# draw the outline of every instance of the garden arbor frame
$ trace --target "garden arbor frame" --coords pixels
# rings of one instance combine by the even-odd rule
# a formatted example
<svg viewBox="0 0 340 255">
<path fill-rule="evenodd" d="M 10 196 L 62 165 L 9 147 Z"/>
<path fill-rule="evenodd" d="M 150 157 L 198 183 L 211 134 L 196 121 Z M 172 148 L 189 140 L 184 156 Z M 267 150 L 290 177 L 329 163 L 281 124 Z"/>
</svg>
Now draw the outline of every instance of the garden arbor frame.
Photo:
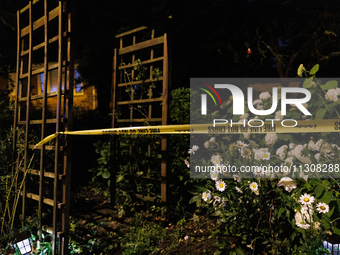
<svg viewBox="0 0 340 255">
<path fill-rule="evenodd" d="M 119 48 L 114 49 L 112 99 L 113 104 L 112 119 L 112 127 L 124 127 L 141 126 L 146 123 L 149 125 L 168 125 L 168 87 L 169 79 L 167 34 L 159 32 L 144 26 L 138 28 L 116 35 L 116 37 L 119 41 Z M 147 182 L 160 183 L 160 199 L 156 199 L 155 193 L 152 197 L 149 189 L 146 194 L 136 194 L 136 197 L 149 201 L 156 201 L 165 204 L 168 196 L 167 189 L 168 156 L 167 147 L 168 139 L 166 135 L 162 135 L 160 139 L 160 165 L 155 164 L 158 160 L 152 156 L 153 150 L 151 145 L 153 138 L 149 136 L 149 140 L 145 155 L 148 162 L 147 170 L 138 179 L 146 180 Z M 119 167 L 119 163 L 126 164 L 119 159 L 120 155 L 120 147 L 123 140 L 120 136 L 112 135 L 111 144 L 111 201 L 114 205 L 116 192 L 116 177 Z M 139 138 L 138 137 L 124 138 L 130 141 L 129 156 L 134 159 L 132 141 Z M 160 173 L 157 178 L 152 177 L 152 168 L 160 169 Z M 139 114 L 139 109 L 145 109 L 145 115 Z M 136 175 L 130 167 L 130 177 Z M 149 93 L 143 95 L 143 88 Z M 130 94 L 128 98 L 126 95 L 126 90 Z M 128 72 L 130 77 L 125 77 Z M 143 77 L 138 77 L 141 73 Z M 161 70 L 158 74 L 155 72 Z M 143 68 L 142 72 L 139 71 Z"/>
<path fill-rule="evenodd" d="M 23 185 L 20 190 L 22 210 L 21 216 L 22 220 L 26 219 L 28 213 L 33 213 L 33 208 L 37 207 L 39 238 L 41 240 L 43 213 L 52 208 L 52 223 L 48 222 L 45 230 L 52 233 L 52 253 L 68 254 L 68 241 L 70 200 L 71 148 L 70 137 L 58 137 L 54 144 L 39 146 L 33 151 L 36 141 L 31 139 L 33 133 L 40 140 L 53 133 L 70 130 L 72 126 L 74 65 L 73 44 L 71 40 L 72 24 L 71 1 L 33 0 L 25 7 L 17 12 L 17 57 L 13 147 L 13 151 L 18 153 L 15 157 L 16 163 L 13 169 L 12 177 L 16 176 Z M 53 92 L 47 84 L 52 83 L 52 71 L 57 74 L 57 89 Z M 37 156 L 33 163 L 29 161 L 33 155 Z M 57 248 L 57 236 L 60 240 Z M 44 185 L 48 182 L 52 185 Z"/>
</svg>

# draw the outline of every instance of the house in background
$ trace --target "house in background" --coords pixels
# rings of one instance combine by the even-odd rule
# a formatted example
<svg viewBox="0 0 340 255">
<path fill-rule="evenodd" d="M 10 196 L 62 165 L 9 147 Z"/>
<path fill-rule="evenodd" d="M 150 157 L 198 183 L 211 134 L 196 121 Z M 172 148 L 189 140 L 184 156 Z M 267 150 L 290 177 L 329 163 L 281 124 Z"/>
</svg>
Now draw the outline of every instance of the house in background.
<svg viewBox="0 0 340 255">
<path fill-rule="evenodd" d="M 81 81 L 81 74 L 77 71 L 76 66 L 74 75 L 75 79 L 74 89 L 73 94 L 73 107 L 82 111 L 96 110 L 98 106 L 97 91 L 96 87 L 88 85 L 86 81 Z M 31 79 L 31 96 L 38 96 L 43 94 L 44 82 L 44 73 L 40 73 L 42 74 L 33 75 Z M 58 71 L 59 70 L 55 69 L 48 72 L 48 76 L 47 93 L 50 94 L 56 93 L 57 89 L 58 79 Z M 57 96 L 48 98 L 47 102 L 48 106 L 48 111 L 52 112 L 54 116 L 57 106 Z M 8 89 L 11 81 L 0 77 L 0 89 L 4 90 Z M 33 101 L 33 110 L 37 110 L 41 109 L 42 99 L 38 99 Z M 32 64 L 32 70 L 43 68 L 43 64 Z M 10 77 L 16 85 L 16 73 L 10 73 Z M 12 99 L 14 100 L 15 96 L 15 90 L 10 93 Z M 19 95 L 19 97 L 26 97 L 26 93 L 24 90 L 23 95 Z M 65 73 L 63 73 L 63 82 L 65 78 Z M 21 91 L 20 87 L 21 85 L 19 82 L 19 91 Z"/>
</svg>

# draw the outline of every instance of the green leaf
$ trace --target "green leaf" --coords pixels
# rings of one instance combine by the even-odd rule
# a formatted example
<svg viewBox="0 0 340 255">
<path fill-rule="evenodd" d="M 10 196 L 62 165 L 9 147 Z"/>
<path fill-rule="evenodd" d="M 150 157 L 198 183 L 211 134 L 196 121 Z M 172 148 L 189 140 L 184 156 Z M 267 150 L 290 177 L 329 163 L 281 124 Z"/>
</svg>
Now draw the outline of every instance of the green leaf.
<svg viewBox="0 0 340 255">
<path fill-rule="evenodd" d="M 123 179 L 124 181 L 124 175 L 120 175 L 117 180 L 116 182 L 118 183 L 122 181 Z"/>
<path fill-rule="evenodd" d="M 301 113 L 297 111 L 295 111 L 291 114 L 290 118 L 293 119 L 300 119 Z"/>
<path fill-rule="evenodd" d="M 318 163 L 314 155 L 315 154 L 310 154 L 310 157 L 312 164 L 317 164 Z"/>
<path fill-rule="evenodd" d="M 209 237 L 209 238 L 213 238 L 218 234 L 220 233 L 220 230 L 215 230 Z"/>
<path fill-rule="evenodd" d="M 319 68 L 319 64 L 317 64 L 311 68 L 310 73 L 312 75 L 316 74 L 318 72 Z"/>
<path fill-rule="evenodd" d="M 214 254 L 215 255 L 220 255 L 221 253 L 221 251 L 217 250 L 216 250 Z"/>
<path fill-rule="evenodd" d="M 278 134 L 278 139 L 281 140 L 285 140 L 285 141 L 289 140 L 289 142 L 293 142 L 293 138 L 292 135 L 288 134 Z"/>
<path fill-rule="evenodd" d="M 279 210 L 278 214 L 278 218 L 280 218 L 280 217 L 285 210 L 284 206 L 283 208 L 282 206 Z"/>
<path fill-rule="evenodd" d="M 321 87 L 323 90 L 336 89 L 338 84 L 339 83 L 335 80 L 330 81 L 326 82 L 326 84 L 322 85 L 321 86 Z"/>
<path fill-rule="evenodd" d="M 210 215 L 214 216 L 218 216 L 221 215 L 221 211 L 219 210 L 216 211 Z"/>
<path fill-rule="evenodd" d="M 337 227 L 332 227 L 333 233 L 338 234 L 336 235 L 340 235 L 340 229 L 336 228 Z"/>
<path fill-rule="evenodd" d="M 105 170 L 102 175 L 103 178 L 106 179 L 110 178 L 110 172 L 106 170 Z"/>
<path fill-rule="evenodd" d="M 197 196 L 193 196 L 189 202 L 189 204 L 195 203 L 196 202 L 200 199 L 200 197 L 198 194 Z"/>
<path fill-rule="evenodd" d="M 323 203 L 329 204 L 332 200 L 332 192 L 328 191 L 326 191 L 323 196 L 320 200 L 320 202 L 325 202 Z"/>
<path fill-rule="evenodd" d="M 325 214 L 329 217 L 331 217 L 334 212 L 335 208 L 335 206 L 333 206 L 333 208 L 327 213 Z"/>
<path fill-rule="evenodd" d="M 246 254 L 244 250 L 240 247 L 237 247 L 239 248 L 235 249 L 236 254 L 241 255 L 245 255 Z"/>
<path fill-rule="evenodd" d="M 322 119 L 326 113 L 328 111 L 324 108 L 320 108 L 316 113 L 315 115 L 315 119 Z"/>
<path fill-rule="evenodd" d="M 305 81 L 303 83 L 303 88 L 310 88 L 313 80 L 313 77 L 309 77 L 311 78 L 305 79 Z"/>
<path fill-rule="evenodd" d="M 315 187 L 314 192 L 315 196 L 318 198 L 321 196 L 324 190 L 324 187 L 320 185 L 319 185 Z"/>
</svg>

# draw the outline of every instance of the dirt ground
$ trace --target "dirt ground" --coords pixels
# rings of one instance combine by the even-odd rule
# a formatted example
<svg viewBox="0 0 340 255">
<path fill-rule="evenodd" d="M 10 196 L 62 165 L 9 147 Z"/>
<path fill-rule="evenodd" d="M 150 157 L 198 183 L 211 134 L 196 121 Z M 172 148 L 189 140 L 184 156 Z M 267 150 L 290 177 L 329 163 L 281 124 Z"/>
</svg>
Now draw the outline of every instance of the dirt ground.
<svg viewBox="0 0 340 255">
<path fill-rule="evenodd" d="M 104 191 L 94 190 L 88 185 L 72 195 L 71 214 L 70 228 L 71 234 L 71 240 L 70 245 L 74 247 L 75 252 L 80 251 L 78 247 L 81 247 L 81 254 L 169 254 L 214 254 L 219 248 L 215 245 L 218 237 L 210 238 L 211 234 L 217 229 L 216 220 L 205 217 L 196 217 L 196 220 L 189 219 L 176 222 L 171 222 L 161 217 L 146 211 L 140 211 L 138 215 L 142 215 L 137 223 L 134 215 L 119 217 L 119 206 L 112 207 Z M 144 244 L 150 242 L 151 250 L 146 247 L 142 247 L 137 251 L 126 245 L 126 240 L 130 238 L 136 238 L 135 244 L 132 240 L 133 245 Z M 154 231 L 159 231 L 159 238 L 154 238 L 154 240 L 150 240 L 146 237 L 141 237 L 145 230 L 145 236 L 152 236 Z M 139 228 L 135 225 L 143 224 L 143 229 Z"/>
</svg>

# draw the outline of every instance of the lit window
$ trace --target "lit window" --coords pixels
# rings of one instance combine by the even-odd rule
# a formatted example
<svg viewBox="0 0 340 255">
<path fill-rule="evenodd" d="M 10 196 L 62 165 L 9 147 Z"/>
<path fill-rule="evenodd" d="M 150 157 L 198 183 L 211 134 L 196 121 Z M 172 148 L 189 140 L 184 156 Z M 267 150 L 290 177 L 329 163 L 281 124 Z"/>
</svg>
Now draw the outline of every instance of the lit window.
<svg viewBox="0 0 340 255">
<path fill-rule="evenodd" d="M 21 97 L 21 82 L 19 79 L 18 88 L 18 97 Z"/>
<path fill-rule="evenodd" d="M 75 87 L 75 93 L 81 93 L 82 91 L 82 83 L 80 81 L 81 76 L 79 72 L 76 69 L 75 72 L 75 77 L 74 77 L 76 82 Z"/>
<path fill-rule="evenodd" d="M 40 80 L 41 90 L 41 94 L 43 94 L 44 90 L 44 73 L 41 73 L 40 76 Z"/>
<path fill-rule="evenodd" d="M 50 75 L 49 77 L 51 85 L 50 86 L 50 92 L 54 92 L 58 91 L 58 70 L 52 70 L 49 75 Z"/>
</svg>

